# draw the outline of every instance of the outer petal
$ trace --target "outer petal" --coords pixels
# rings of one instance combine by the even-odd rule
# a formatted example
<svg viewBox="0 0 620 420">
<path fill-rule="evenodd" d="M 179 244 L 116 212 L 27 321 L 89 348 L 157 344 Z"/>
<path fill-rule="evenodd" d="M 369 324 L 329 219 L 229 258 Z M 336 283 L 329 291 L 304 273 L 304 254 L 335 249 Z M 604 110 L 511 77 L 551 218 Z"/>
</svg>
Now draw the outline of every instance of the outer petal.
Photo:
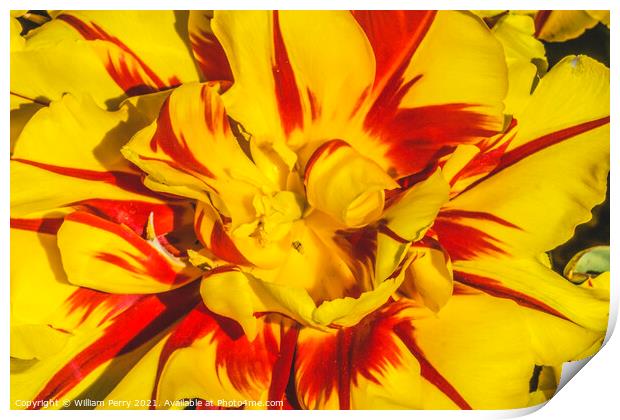
<svg viewBox="0 0 620 420">
<path fill-rule="evenodd" d="M 528 385 L 536 361 L 530 343 L 528 330 L 519 315 L 519 309 L 515 304 L 476 294 L 455 294 L 437 316 L 426 309 L 413 308 L 407 314 L 411 320 L 396 327 L 395 332 L 419 360 L 421 372 L 426 381 L 422 391 L 424 408 L 447 409 L 463 408 L 486 409 L 500 409 L 521 408 L 527 405 L 529 392 Z"/>
<path fill-rule="evenodd" d="M 160 11 L 130 11 L 120 14 L 113 11 L 86 11 L 82 12 L 58 12 L 53 14 L 54 19 L 28 35 L 24 50 L 12 53 L 11 66 L 12 81 L 11 86 L 12 91 L 25 97 L 58 100 L 65 91 L 77 94 L 88 93 L 92 95 L 98 105 L 116 106 L 125 96 L 151 92 L 198 79 L 198 74 L 191 55 L 187 33 L 188 12 Z M 176 31 L 181 28 L 181 35 Z"/>
<path fill-rule="evenodd" d="M 215 36 L 211 27 L 211 21 L 213 18 L 213 11 L 189 11 L 188 31 L 194 57 L 197 61 L 205 81 L 233 81 L 232 73 L 222 46 Z"/>
<path fill-rule="evenodd" d="M 243 334 L 243 330 L 233 321 L 217 316 L 206 309 L 202 303 L 196 306 L 172 332 L 161 351 L 154 371 L 149 374 L 155 374 L 155 385 L 152 391 L 152 398 L 161 401 L 175 401 L 186 398 L 199 398 L 211 401 L 216 405 L 239 407 L 243 405 L 245 400 L 264 401 L 268 399 L 282 400 L 284 391 L 278 382 L 287 383 L 296 335 L 296 330 L 288 330 L 294 334 L 289 334 L 276 318 L 263 317 L 258 322 L 259 326 L 256 338 L 250 340 Z"/>
<path fill-rule="evenodd" d="M 11 228 L 11 308 L 12 324 L 43 324 L 49 321 L 54 312 L 78 289 L 67 282 L 56 243 L 55 231 L 62 222 L 62 213 L 56 221 L 56 227 L 50 232 Z"/>
<path fill-rule="evenodd" d="M 31 119 L 22 132 L 13 154 L 11 164 L 11 204 L 13 217 L 23 217 L 34 212 L 47 211 L 92 199 L 117 200 L 133 200 L 141 202 L 162 203 L 161 199 L 157 198 L 142 185 L 140 174 L 125 161 L 119 152 L 120 147 L 135 131 L 146 123 L 143 116 L 127 109 L 114 112 L 107 112 L 98 107 L 89 99 L 66 95 L 61 101 L 52 103 L 49 108 L 43 109 Z M 56 141 L 63 138 L 61 145 Z"/>
<path fill-rule="evenodd" d="M 501 157 L 496 167 L 487 175 L 472 184 L 445 206 L 433 228 L 453 259 L 467 259 L 474 255 L 491 254 L 536 255 L 553 248 L 571 238 L 575 226 L 590 219 L 590 208 L 604 200 L 609 161 L 609 70 L 588 57 L 567 57 L 552 69 L 541 81 L 524 111 L 517 116 L 516 134 Z M 550 211 L 542 211 L 540 202 L 545 204 Z"/>
<path fill-rule="evenodd" d="M 581 287 L 570 282 L 543 265 L 539 262 L 532 259 L 513 259 L 509 261 L 502 259 L 483 258 L 476 260 L 454 262 L 455 278 L 461 282 L 497 297 L 511 299 L 523 306 L 532 308 L 565 320 L 569 320 L 579 325 L 598 332 L 605 331 L 607 327 L 609 301 L 607 296 L 602 296 L 592 289 Z"/>
<path fill-rule="evenodd" d="M 291 144 L 301 144 L 308 139 L 291 136 L 294 130 L 309 125 L 315 119 L 317 126 L 331 129 L 331 135 L 343 138 L 344 125 L 359 104 L 359 100 L 374 78 L 374 62 L 370 46 L 352 16 L 346 11 L 301 12 L 297 11 L 267 12 L 221 12 L 217 11 L 213 21 L 213 30 L 223 47 L 230 62 L 235 81 L 233 87 L 223 96 L 231 116 L 242 123 L 258 140 L 270 143 L 283 142 L 285 134 Z M 308 20 L 313 21 L 312 25 L 307 25 Z M 323 76 L 329 72 L 329 79 Z"/>
<path fill-rule="evenodd" d="M 341 330 L 337 333 L 322 333 L 308 329 L 301 331 L 295 365 L 297 391 L 302 406 L 310 408 L 334 408 L 481 409 L 499 409 L 522 408 L 529 404 L 530 381 L 535 365 L 545 360 L 561 363 L 563 356 L 541 358 L 536 354 L 540 344 L 536 340 L 542 329 L 533 334 L 524 314 L 526 310 L 513 303 L 477 293 L 461 286 L 439 314 L 406 300 L 390 304 L 369 316 L 356 326 Z"/>
<path fill-rule="evenodd" d="M 507 87 L 506 66 L 501 46 L 483 23 L 477 17 L 460 12 L 441 11 L 435 16 L 427 16 L 420 12 L 406 12 L 402 20 L 409 22 L 413 35 L 406 37 L 399 45 L 408 45 L 407 40 L 415 40 L 386 82 L 375 85 L 375 95 L 365 120 L 365 128 L 387 146 L 387 156 L 397 173 L 403 176 L 418 172 L 459 144 L 475 142 L 477 137 L 490 135 L 503 127 L 502 103 Z M 394 33 L 408 33 L 394 30 L 392 24 L 369 24 L 392 12 L 377 13 L 369 12 L 369 18 L 361 22 L 373 45 L 377 57 L 384 57 L 384 39 L 394 39 Z M 401 19 L 396 19 L 394 25 L 399 27 Z"/>
<path fill-rule="evenodd" d="M 10 134 L 10 149 L 12 154 L 15 143 L 24 126 L 37 110 L 48 104 L 46 101 L 38 101 L 33 98 L 26 98 L 18 95 L 11 92 L 10 99 L 10 107 L 11 111 L 10 122 L 11 129 Z M 22 27 L 20 23 L 15 19 L 11 18 L 10 25 L 10 48 L 11 52 L 16 51 L 20 51 L 26 42 L 20 34 Z"/>
<path fill-rule="evenodd" d="M 12 373 L 11 383 L 11 397 L 14 408 L 17 400 L 30 400 L 38 405 L 30 408 L 42 408 L 42 402 L 52 399 L 59 400 L 58 408 L 74 398 L 89 398 L 102 401 L 124 374 L 148 348 L 154 344 L 153 338 L 167 329 L 195 304 L 195 294 L 186 288 L 166 294 L 149 296 L 135 299 L 120 312 L 106 322 L 71 331 L 72 335 L 67 344 L 61 351 L 48 358 L 33 364 L 30 368 Z"/>
<path fill-rule="evenodd" d="M 23 129 L 26 124 L 39 109 L 43 108 L 46 104 L 37 102 L 30 99 L 23 98 L 12 93 L 10 96 L 10 107 L 11 111 L 10 118 L 10 151 L 12 155 L 17 140 Z"/>
<path fill-rule="evenodd" d="M 537 12 L 535 16 L 536 30 L 536 36 L 546 41 L 553 42 L 565 41 L 577 37 L 582 34 L 585 30 L 593 27 L 598 23 L 598 19 L 594 18 L 591 14 L 586 11 L 580 10 L 560 10 L 554 11 L 546 10 L 542 10 Z"/>
<path fill-rule="evenodd" d="M 86 212 L 76 212 L 66 216 L 58 232 L 58 244 L 64 268 L 69 280 L 73 284 L 110 293 L 138 294 L 163 292 L 180 286 L 200 276 L 200 270 L 187 264 L 164 249 L 156 237 L 150 242 L 143 239 L 125 225 L 120 225 Z"/>
<path fill-rule="evenodd" d="M 56 244 L 55 232 L 62 221 L 63 212 L 47 214 L 45 219 L 11 219 L 11 309 L 12 341 L 22 344 L 12 349 L 12 369 L 11 390 L 13 405 L 17 399 L 28 400 L 39 394 L 41 400 L 57 397 L 64 401 L 67 392 L 77 395 L 92 385 L 105 365 L 111 369 L 105 372 L 107 380 L 115 381 L 136 354 L 131 351 L 149 340 L 159 331 L 157 325 L 164 326 L 176 318 L 165 320 L 168 315 L 163 315 L 158 324 L 154 322 L 149 330 L 142 331 L 143 326 L 151 321 L 148 308 L 159 298 L 142 305 L 126 316 L 121 315 L 140 299 L 138 295 L 113 295 L 71 285 L 67 280 Z M 93 398 L 97 399 L 109 388 L 99 385 L 91 389 Z M 117 355 L 130 353 L 134 356 L 124 356 L 123 361 L 108 362 Z M 46 332 L 38 335 L 29 334 L 34 328 Z M 55 391 L 47 396 L 40 394 L 47 383 L 47 392 Z M 192 293 L 184 288 L 182 296 L 191 298 Z M 99 367 L 97 374 L 88 375 Z M 186 304 L 179 300 L 181 309 Z M 173 300 L 165 300 L 167 305 Z"/>
<path fill-rule="evenodd" d="M 404 305 L 392 304 L 380 309 L 368 316 L 357 325 L 331 332 L 322 332 L 307 327 L 300 331 L 295 360 L 295 383 L 300 404 L 303 408 L 316 409 L 383 409 L 406 408 L 414 406 L 422 401 L 424 396 L 419 393 L 421 380 L 417 361 L 402 342 L 394 335 L 393 326 L 403 318 L 398 314 Z"/>
</svg>

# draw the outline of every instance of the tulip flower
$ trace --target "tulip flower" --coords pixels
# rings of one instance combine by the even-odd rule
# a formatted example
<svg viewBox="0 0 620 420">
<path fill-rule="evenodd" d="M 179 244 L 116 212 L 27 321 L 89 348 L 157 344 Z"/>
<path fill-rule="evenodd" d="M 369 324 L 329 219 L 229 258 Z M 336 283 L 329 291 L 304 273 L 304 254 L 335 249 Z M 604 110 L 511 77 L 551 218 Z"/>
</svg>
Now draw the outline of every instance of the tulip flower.
<svg viewBox="0 0 620 420">
<path fill-rule="evenodd" d="M 472 13 L 447 11 L 282 11 L 148 12 L 52 12 L 52 19 L 23 36 L 13 21 L 11 64 L 12 132 L 16 133 L 11 160 L 11 398 L 14 408 L 41 408 L 50 400 L 75 409 L 86 401 L 102 401 L 98 408 L 115 408 L 119 401 L 131 402 L 131 408 L 172 408 L 180 402 L 204 402 L 207 408 L 406 409 L 512 409 L 541 403 L 553 395 L 563 363 L 595 354 L 606 334 L 609 303 L 608 271 L 577 285 L 553 271 L 546 253 L 570 239 L 576 226 L 591 219 L 591 209 L 604 200 L 609 163 L 609 69 L 587 56 L 567 56 L 544 74 L 528 65 L 535 56 L 544 62 L 544 48 L 533 36 L 533 21 L 506 20 L 491 30 Z"/>
</svg>

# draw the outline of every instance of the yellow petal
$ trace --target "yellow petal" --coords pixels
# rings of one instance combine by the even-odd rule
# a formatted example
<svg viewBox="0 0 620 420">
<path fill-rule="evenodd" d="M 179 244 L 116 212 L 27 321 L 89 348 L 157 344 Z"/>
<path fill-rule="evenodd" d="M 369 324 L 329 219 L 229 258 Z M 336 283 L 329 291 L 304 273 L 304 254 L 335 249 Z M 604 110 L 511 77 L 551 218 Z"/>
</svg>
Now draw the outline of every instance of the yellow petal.
<svg viewBox="0 0 620 420">
<path fill-rule="evenodd" d="M 78 289 L 69 283 L 63 270 L 59 252 L 57 247 L 55 234 L 12 228 L 11 233 L 11 289 L 11 318 L 13 324 L 42 324 L 49 323 L 51 317 L 74 292 Z"/>
<path fill-rule="evenodd" d="M 158 119 L 136 135 L 121 149 L 124 156 L 148 174 L 149 187 L 157 190 L 180 194 L 206 202 L 210 201 L 208 193 L 212 193 L 218 211 L 231 218 L 235 226 L 253 221 L 255 217 L 255 211 L 251 204 L 252 197 L 259 193 L 259 187 L 269 188 L 269 182 L 261 173 L 240 147 L 232 131 L 218 91 L 218 84 L 189 84 L 176 89 L 163 104 Z"/>
<path fill-rule="evenodd" d="M 418 255 L 412 262 L 408 270 L 408 274 L 410 274 L 412 285 L 421 298 L 425 305 L 434 312 L 438 312 L 447 302 L 452 295 L 453 289 L 453 278 L 451 268 L 447 265 L 446 256 L 443 250 L 434 249 L 430 247 L 424 248 L 416 246 L 414 249 L 418 250 Z"/>
<path fill-rule="evenodd" d="M 232 269 L 217 269 L 203 277 L 200 289 L 206 308 L 218 314 L 233 319 L 239 323 L 250 340 L 253 340 L 257 333 L 257 320 L 253 313 L 271 311 L 281 313 L 307 324 L 313 324 L 312 313 L 316 307 L 313 301 L 304 289 L 283 286 L 262 281 L 240 271 Z"/>
<path fill-rule="evenodd" d="M 400 338 L 405 340 L 418 355 L 426 381 L 421 391 L 423 398 L 420 408 L 449 409 L 470 407 L 476 409 L 501 409 L 520 408 L 526 406 L 528 399 L 528 386 L 536 360 L 531 349 L 528 330 L 519 314 L 519 307 L 514 303 L 479 294 L 456 294 L 437 315 L 427 309 L 414 308 L 402 315 L 411 318 L 411 329 L 404 327 L 396 330 Z M 429 367 L 433 367 L 438 374 L 433 374 Z"/>
<path fill-rule="evenodd" d="M 502 43 L 504 50 L 508 67 L 509 87 L 505 102 L 505 113 L 511 115 L 519 112 L 526 104 L 537 78 L 537 73 L 546 71 L 547 64 L 544 45 L 534 37 L 535 28 L 533 19 L 528 15 L 506 14 L 493 26 L 492 30 L 497 39 Z"/>
<path fill-rule="evenodd" d="M 247 131 L 253 134 L 258 142 L 284 143 L 284 137 L 316 119 L 318 134 L 325 128 L 342 132 L 365 89 L 371 86 L 374 75 L 374 62 L 371 48 L 362 31 L 349 12 L 343 11 L 300 12 L 296 11 L 268 12 L 237 12 L 215 11 L 212 27 L 229 60 L 235 82 L 231 89 L 224 95 L 224 100 L 231 116 L 242 123 Z M 299 144 L 308 140 L 300 136 L 293 139 L 289 137 L 288 141 Z M 306 25 L 309 19 L 313 21 L 313 25 Z M 332 75 L 328 79 L 323 76 L 328 73 Z"/>
<path fill-rule="evenodd" d="M 436 216 L 441 206 L 447 202 L 449 187 L 442 174 L 441 170 L 437 170 L 425 180 L 414 185 L 395 199 L 398 200 L 386 210 L 382 218 L 385 222 L 388 228 L 396 234 L 407 241 L 414 242 L 422 238 Z"/>
<path fill-rule="evenodd" d="M 25 324 L 11 325 L 11 342 L 10 355 L 13 357 L 26 360 L 31 359 L 43 359 L 60 351 L 66 344 L 69 335 L 65 332 L 57 330 L 47 325 Z"/>
<path fill-rule="evenodd" d="M 460 281 L 496 296 L 514 300 L 526 307 L 533 308 L 543 312 L 575 323 L 591 330 L 600 332 L 606 330 L 607 326 L 609 302 L 607 298 L 599 296 L 593 290 L 576 285 L 557 274 L 534 259 L 494 259 L 487 257 L 475 260 L 454 262 L 455 278 Z"/>
<path fill-rule="evenodd" d="M 449 187 L 442 175 L 441 171 L 437 170 L 427 179 L 416 184 L 409 189 L 401 193 L 393 204 L 384 212 L 378 234 L 377 254 L 375 272 L 375 278 L 380 281 L 388 276 L 395 268 L 401 260 L 407 248 L 406 244 L 420 240 L 424 235 L 435 219 L 441 206 L 447 201 Z"/>
<path fill-rule="evenodd" d="M 440 214 L 434 228 L 453 260 L 465 258 L 473 254 L 504 254 L 536 256 L 563 243 L 573 235 L 575 227 L 591 218 L 591 208 L 604 200 L 609 161 L 609 69 L 587 57 L 566 57 L 542 79 L 524 110 L 517 116 L 516 134 L 495 168 L 489 174 L 475 182 L 447 204 Z M 463 240 L 466 231 L 467 245 Z"/>
<path fill-rule="evenodd" d="M 303 105 L 312 108 L 314 102 L 320 107 L 316 111 L 317 124 L 330 132 L 331 136 L 339 134 L 333 133 L 333 128 L 348 124 L 361 99 L 372 83 L 375 76 L 375 61 L 370 44 L 352 15 L 346 11 L 279 11 L 279 21 L 283 40 L 302 99 L 304 91 L 310 92 L 309 103 Z M 306 114 L 312 114 L 312 109 L 305 109 Z M 276 55 L 281 52 L 276 49 Z"/>
<path fill-rule="evenodd" d="M 557 42 L 564 41 L 578 37 L 587 29 L 594 27 L 599 22 L 587 12 L 582 10 L 558 10 L 550 11 L 546 11 L 538 11 L 536 15 L 536 34 L 539 38 L 549 42 Z"/>
<path fill-rule="evenodd" d="M 13 217 L 22 217 L 34 212 L 47 211 L 90 199 L 133 200 L 158 203 L 162 202 L 142 185 L 140 174 L 119 154 L 120 147 L 146 122 L 144 117 L 128 109 L 112 112 L 103 111 L 88 97 L 79 98 L 66 94 L 62 99 L 41 110 L 25 126 L 16 145 L 11 162 L 11 208 Z M 64 139 L 59 143 L 58 138 Z"/>
<path fill-rule="evenodd" d="M 307 200 L 311 206 L 328 214 L 348 227 L 360 227 L 376 221 L 381 215 L 383 211 L 385 196 L 384 190 L 397 188 L 398 184 L 375 162 L 361 155 L 345 142 L 336 140 L 324 144 L 315 152 L 305 168 L 305 180 Z"/>
<path fill-rule="evenodd" d="M 179 325 L 173 330 L 164 347 L 157 367 L 158 381 L 152 398 L 158 400 L 161 408 L 169 408 L 162 403 L 191 398 L 200 398 L 212 402 L 216 406 L 236 405 L 243 404 L 244 400 L 263 401 L 267 398 L 271 383 L 280 372 L 275 364 L 282 343 L 284 331 L 277 319 L 266 317 L 257 320 L 257 335 L 252 338 L 245 336 L 239 326 L 206 310 L 203 305 L 199 305 L 191 311 Z M 246 403 L 247 408 L 252 408 Z"/>
<path fill-rule="evenodd" d="M 501 46 L 488 30 L 483 22 L 468 13 L 449 11 L 441 11 L 437 15 L 427 34 L 418 49 L 405 73 L 405 80 L 411 80 L 418 75 L 422 75 L 402 101 L 401 107 L 416 107 L 456 103 L 471 104 L 476 111 L 488 113 L 488 128 L 501 128 L 503 121 L 502 112 L 503 108 L 502 101 L 506 92 L 506 69 Z M 465 77 L 465 72 L 471 76 Z"/>
<path fill-rule="evenodd" d="M 11 110 L 10 119 L 10 151 L 12 155 L 17 140 L 23 129 L 26 124 L 38 110 L 45 106 L 44 104 L 35 102 L 35 101 L 17 96 L 18 95 L 10 94 L 10 106 Z"/>
<path fill-rule="evenodd" d="M 187 45 L 188 39 L 187 32 L 179 34 L 177 30 L 178 25 L 187 24 L 188 12 L 160 11 L 130 11 L 120 14 L 113 11 L 52 12 L 53 20 L 30 34 L 23 50 L 13 53 L 11 63 L 11 89 L 20 95 L 32 98 L 44 97 L 50 100 L 57 100 L 66 92 L 77 94 L 90 93 L 98 105 L 114 107 L 125 97 L 141 93 L 147 93 L 175 86 L 184 81 L 198 80 L 198 73 Z"/>
<path fill-rule="evenodd" d="M 181 286 L 197 277 L 200 271 L 167 252 L 160 244 L 157 238 L 150 242 L 143 239 L 125 225 L 120 225 L 86 212 L 75 212 L 66 217 L 58 232 L 58 242 L 64 269 L 71 284 L 111 293 L 137 294 L 142 293 L 157 293 Z"/>
<path fill-rule="evenodd" d="M 586 11 L 590 16 L 599 21 L 605 25 L 609 28 L 610 28 L 610 11 L 608 10 L 589 10 L 587 11 Z"/>
</svg>

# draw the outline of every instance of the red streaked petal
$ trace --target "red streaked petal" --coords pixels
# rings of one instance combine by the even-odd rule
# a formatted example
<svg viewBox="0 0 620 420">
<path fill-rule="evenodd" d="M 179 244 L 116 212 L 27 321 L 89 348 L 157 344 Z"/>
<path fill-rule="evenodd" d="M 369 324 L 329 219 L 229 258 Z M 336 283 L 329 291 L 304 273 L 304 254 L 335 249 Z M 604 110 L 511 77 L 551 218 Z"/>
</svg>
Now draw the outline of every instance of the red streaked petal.
<svg viewBox="0 0 620 420">
<path fill-rule="evenodd" d="M 86 322 L 93 314 L 97 309 L 103 309 L 105 314 L 97 320 L 97 326 L 101 326 L 114 317 L 130 307 L 138 301 L 142 297 L 141 295 L 117 294 L 111 294 L 86 288 L 79 288 L 67 298 L 64 304 L 68 315 L 79 314 L 80 318 L 78 326 Z"/>
<path fill-rule="evenodd" d="M 211 29 L 211 20 L 213 17 L 213 12 L 209 11 L 190 11 L 189 20 L 189 36 L 193 54 L 202 72 L 205 81 L 226 81 L 233 82 L 233 77 L 232 72 L 224 51 L 219 41 Z"/>
<path fill-rule="evenodd" d="M 162 372 L 173 354 L 177 351 L 191 346 L 202 338 L 208 340 L 216 349 L 212 366 L 203 366 L 208 374 L 215 376 L 225 375 L 235 389 L 240 392 L 246 392 L 256 384 L 256 379 L 265 384 L 269 382 L 268 378 L 272 376 L 268 399 L 273 401 L 282 400 L 288 380 L 297 337 L 297 328 L 290 328 L 287 332 L 281 331 L 281 350 L 277 350 L 278 345 L 269 328 L 265 328 L 257 341 L 249 342 L 237 324 L 230 319 L 218 316 L 207 309 L 202 302 L 194 307 L 167 339 L 159 358 L 155 385 L 152 395 L 153 400 L 159 396 L 159 385 L 162 380 Z"/>
<path fill-rule="evenodd" d="M 497 131 L 488 129 L 489 123 L 487 116 L 472 110 L 475 106 L 466 104 L 447 104 L 420 108 L 394 109 L 392 113 L 386 108 L 378 108 L 374 111 L 369 112 L 366 122 L 367 128 L 376 135 L 389 140 L 389 147 L 388 156 L 401 176 L 412 174 L 424 169 L 431 163 L 452 152 L 458 144 L 478 142 L 479 138 L 493 135 Z"/>
<path fill-rule="evenodd" d="M 517 291 L 503 285 L 499 281 L 489 278 L 469 273 L 455 271 L 455 280 L 467 285 L 475 288 L 495 297 L 510 299 L 522 306 L 541 311 L 558 317 L 567 320 L 568 318 L 550 306 L 539 300 L 522 292 Z"/>
<path fill-rule="evenodd" d="M 463 192 L 467 191 L 474 187 L 479 183 L 503 170 L 516 164 L 526 158 L 545 149 L 600 127 L 610 123 L 610 116 L 600 118 L 575 125 L 547 134 L 518 146 L 502 155 L 496 168 L 487 175 L 469 186 Z"/>
<path fill-rule="evenodd" d="M 293 325 L 285 331 L 283 327 L 280 331 L 281 335 L 280 340 L 280 348 L 278 356 L 273 366 L 272 377 L 268 397 L 269 401 L 286 401 L 287 397 L 286 393 L 291 377 L 299 330 L 299 326 Z M 278 407 L 270 405 L 269 409 L 277 409 Z"/>
<path fill-rule="evenodd" d="M 19 218 L 10 218 L 10 225 L 11 229 L 17 229 L 33 231 L 41 233 L 56 234 L 62 223 L 64 219 L 61 217 L 57 218 L 35 218 L 31 219 Z"/>
<path fill-rule="evenodd" d="M 410 324 L 403 322 L 394 326 L 393 330 L 400 340 L 404 343 L 420 364 L 420 375 L 426 379 L 434 385 L 453 401 L 459 408 L 468 410 L 473 409 L 454 387 L 451 383 L 446 380 L 428 360 L 419 346 L 415 341 L 413 337 L 413 329 Z"/>
<path fill-rule="evenodd" d="M 109 42 L 117 46 L 123 53 L 118 57 L 118 61 L 113 60 L 111 55 L 108 52 L 107 59 L 104 64 L 109 75 L 129 96 L 140 95 L 146 94 L 178 85 L 181 82 L 176 78 L 171 78 L 167 83 L 160 79 L 158 75 L 134 52 L 130 48 L 117 38 L 109 34 L 102 28 L 94 22 L 87 23 L 72 15 L 66 14 L 60 14 L 56 18 L 67 23 L 77 31 L 87 40 L 100 40 Z"/>
<path fill-rule="evenodd" d="M 61 398 L 98 367 L 116 357 L 120 356 L 140 347 L 172 324 L 189 310 L 192 301 L 196 302 L 196 294 L 185 288 L 161 295 L 144 296 L 123 312 L 115 317 L 104 330 L 101 336 L 82 350 L 64 365 L 47 383 L 32 400 L 38 402 Z"/>
<path fill-rule="evenodd" d="M 438 235 L 440 243 L 446 250 L 452 260 L 466 260 L 478 255 L 489 254 L 495 254 L 503 255 L 508 252 L 503 248 L 501 240 L 495 237 L 489 232 L 469 225 L 468 220 L 482 220 L 498 226 L 506 227 L 511 229 L 520 230 L 519 227 L 490 213 L 481 212 L 450 210 L 444 210 L 439 213 L 433 225 L 434 232 Z"/>
<path fill-rule="evenodd" d="M 323 407 L 337 395 L 339 409 L 351 409 L 350 394 L 358 384 L 360 378 L 379 384 L 385 379 L 382 375 L 386 366 L 398 367 L 401 362 L 401 354 L 392 329 L 399 320 L 398 313 L 405 307 L 396 303 L 366 317 L 356 326 L 342 329 L 334 333 L 321 333 L 303 330 L 301 331 L 297 349 L 295 367 L 298 396 L 306 407 Z"/>
<path fill-rule="evenodd" d="M 150 214 L 153 213 L 154 229 L 157 236 L 169 233 L 190 220 L 187 216 L 188 208 L 182 205 L 166 204 L 160 204 L 137 201 L 129 201 L 98 199 L 92 199 L 79 202 L 79 205 L 96 214 L 104 217 L 119 224 L 123 224 L 129 227 L 137 234 L 143 236 Z"/>
<path fill-rule="evenodd" d="M 253 399 L 266 397 L 275 363 L 279 356 L 278 339 L 275 333 L 279 327 L 277 321 L 261 319 L 259 333 L 254 340 L 249 341 L 241 328 L 235 321 L 212 313 L 200 302 L 194 306 L 191 311 L 174 329 L 165 343 L 158 361 L 157 376 L 152 394 L 154 398 L 161 400 L 175 400 L 185 398 L 222 399 Z"/>
<path fill-rule="evenodd" d="M 376 92 L 364 122 L 364 128 L 386 146 L 386 158 L 392 163 L 399 177 L 414 174 L 428 167 L 432 162 L 449 153 L 459 144 L 477 142 L 479 137 L 486 137 L 500 131 L 503 123 L 502 102 L 506 87 L 505 81 L 500 75 L 506 71 L 505 59 L 501 46 L 478 19 L 460 12 L 441 11 L 437 12 L 372 12 L 360 20 L 375 50 L 379 77 L 383 67 L 390 67 L 388 82 L 374 87 Z M 386 52 L 377 53 L 384 38 L 402 41 L 397 44 L 388 46 Z M 371 24 L 374 17 L 377 21 L 391 20 L 378 29 Z M 462 77 L 470 71 L 471 77 Z M 455 56 L 460 64 L 455 66 Z M 391 67 L 384 63 L 392 61 Z"/>
<path fill-rule="evenodd" d="M 156 153 L 160 149 L 165 154 L 170 157 L 170 161 L 166 161 L 171 167 L 180 168 L 209 177 L 213 177 L 211 171 L 202 164 L 193 153 L 183 135 L 177 136 L 172 128 L 170 105 L 170 97 L 164 102 L 157 121 L 157 129 L 150 142 L 150 147 L 152 151 Z M 224 122 L 224 126 L 225 132 L 229 130 L 227 123 Z"/>
<path fill-rule="evenodd" d="M 11 161 L 35 167 L 60 175 L 77 178 L 82 180 L 95 181 L 113 185 L 125 191 L 140 194 L 149 197 L 158 197 L 155 193 L 144 186 L 140 174 L 117 171 L 100 171 L 66 167 L 43 163 L 20 158 L 12 158 Z"/>
<path fill-rule="evenodd" d="M 275 84 L 275 92 L 283 128 L 286 135 L 295 129 L 303 127 L 303 113 L 300 96 L 295 78 L 282 37 L 279 21 L 278 11 L 273 11 L 273 31 L 274 53 L 273 75 Z"/>
<path fill-rule="evenodd" d="M 372 46 L 376 62 L 375 82 L 373 88 L 376 94 L 380 94 L 382 101 L 397 93 L 403 81 L 403 74 L 417 48 L 427 32 L 434 19 L 436 11 L 374 11 L 352 11 L 353 16 L 363 29 Z"/>
<path fill-rule="evenodd" d="M 166 255 L 126 226 L 115 223 L 83 211 L 79 211 L 66 216 L 63 224 L 58 232 L 58 244 L 63 262 L 63 266 L 71 283 L 113 293 L 145 293 L 160 292 L 182 285 L 199 275 L 199 270 L 185 265 L 182 261 Z"/>
<path fill-rule="evenodd" d="M 211 251 L 216 256 L 227 262 L 238 265 L 252 265 L 239 250 L 224 228 L 222 221 L 218 218 L 214 209 L 205 204 L 201 203 L 197 206 L 194 224 L 194 228 L 196 235 L 203 245 Z"/>
</svg>

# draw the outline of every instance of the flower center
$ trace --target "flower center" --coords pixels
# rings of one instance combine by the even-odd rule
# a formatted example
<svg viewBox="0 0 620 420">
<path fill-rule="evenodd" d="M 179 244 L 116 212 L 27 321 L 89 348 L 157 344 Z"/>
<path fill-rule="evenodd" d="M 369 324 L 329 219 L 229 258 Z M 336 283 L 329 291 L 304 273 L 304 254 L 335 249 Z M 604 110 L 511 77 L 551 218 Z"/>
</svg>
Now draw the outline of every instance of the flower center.
<svg viewBox="0 0 620 420">
<path fill-rule="evenodd" d="M 279 191 L 273 194 L 258 194 L 254 196 L 252 204 L 256 212 L 256 219 L 252 222 L 243 224 L 238 227 L 232 232 L 234 236 L 241 237 L 247 236 L 255 238 L 262 247 L 272 241 L 277 242 L 286 236 L 290 230 L 294 222 L 301 219 L 307 206 L 305 200 L 301 195 L 291 191 Z"/>
</svg>

